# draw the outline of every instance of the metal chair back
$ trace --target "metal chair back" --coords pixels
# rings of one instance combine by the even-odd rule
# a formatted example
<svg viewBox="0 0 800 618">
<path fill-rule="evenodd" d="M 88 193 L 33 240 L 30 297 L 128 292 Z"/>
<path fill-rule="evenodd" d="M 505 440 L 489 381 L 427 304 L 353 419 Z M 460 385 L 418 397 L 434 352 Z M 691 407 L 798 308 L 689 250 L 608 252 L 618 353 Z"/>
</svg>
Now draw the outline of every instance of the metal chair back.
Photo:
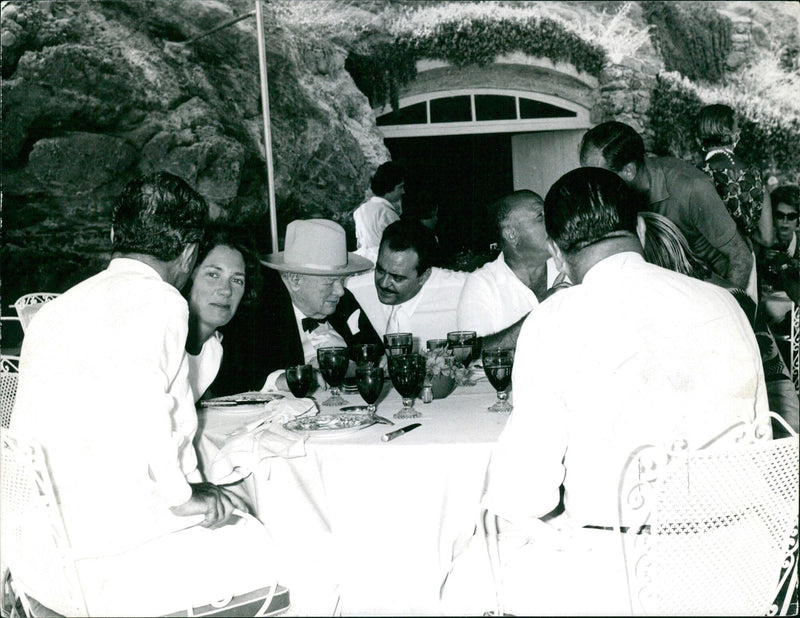
<svg viewBox="0 0 800 618">
<path fill-rule="evenodd" d="M 21 296 L 13 305 L 17 312 L 24 333 L 25 332 L 34 316 L 42 307 L 46 303 L 60 295 L 59 293 L 52 293 L 40 292 L 38 293 L 32 293 Z"/>
<path fill-rule="evenodd" d="M 28 616 L 33 614 L 31 608 L 33 582 L 44 582 L 51 593 L 65 600 L 63 606 L 50 608 L 64 615 L 87 616 L 87 610 L 79 577 L 43 451 L 38 443 L 5 428 L 0 434 L 0 464 L 0 543 L 3 549 L 3 582 L 7 581 L 9 571 L 14 604 L 18 598 Z M 30 559 L 36 557 L 35 563 Z"/>
<path fill-rule="evenodd" d="M 5 356 L 0 356 L 0 427 L 5 428 L 9 428 L 13 407 L 15 402 L 19 373 L 19 357 L 15 356 Z"/>
<path fill-rule="evenodd" d="M 777 415 L 771 414 L 791 434 L 787 438 L 772 440 L 763 425 L 737 425 L 699 449 L 688 449 L 684 442 L 667 450 L 647 445 L 633 451 L 621 475 L 618 498 L 619 526 L 629 532 L 620 534 L 632 614 L 679 615 L 727 614 L 744 615 L 785 614 L 797 582 L 798 518 L 798 437 Z"/>
</svg>

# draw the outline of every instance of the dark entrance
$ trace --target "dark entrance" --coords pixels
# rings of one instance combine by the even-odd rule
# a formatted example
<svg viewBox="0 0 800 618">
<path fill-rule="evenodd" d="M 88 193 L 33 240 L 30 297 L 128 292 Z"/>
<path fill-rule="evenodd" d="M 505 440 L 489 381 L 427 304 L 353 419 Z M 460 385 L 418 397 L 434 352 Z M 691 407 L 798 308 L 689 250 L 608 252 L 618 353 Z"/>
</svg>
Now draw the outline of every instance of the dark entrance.
<svg viewBox="0 0 800 618">
<path fill-rule="evenodd" d="M 404 211 L 414 211 L 421 200 L 439 203 L 439 214 L 436 232 L 445 256 L 452 260 L 455 255 L 463 252 L 480 253 L 486 252 L 490 243 L 495 242 L 492 223 L 486 210 L 494 201 L 513 190 L 511 133 L 487 134 L 384 139 L 393 159 L 406 168 L 406 194 L 404 198 Z"/>
</svg>

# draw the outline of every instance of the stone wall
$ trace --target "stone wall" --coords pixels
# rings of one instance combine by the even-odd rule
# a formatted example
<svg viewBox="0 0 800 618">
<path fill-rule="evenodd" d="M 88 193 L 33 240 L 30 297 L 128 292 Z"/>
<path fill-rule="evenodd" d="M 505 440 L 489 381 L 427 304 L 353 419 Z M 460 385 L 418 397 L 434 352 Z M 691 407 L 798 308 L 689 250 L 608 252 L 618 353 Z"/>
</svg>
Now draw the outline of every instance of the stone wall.
<svg viewBox="0 0 800 618">
<path fill-rule="evenodd" d="M 254 8 L 247 0 L 130 0 L 105 2 L 5 2 L 2 9 L 2 209 L 2 302 L 5 307 L 24 291 L 62 291 L 103 267 L 107 259 L 110 214 L 114 198 L 131 177 L 156 170 L 167 170 L 182 176 L 208 199 L 213 215 L 251 224 L 263 251 L 269 251 L 268 205 L 255 21 L 252 16 L 186 47 L 178 44 Z M 363 197 L 375 167 L 389 157 L 367 101 L 344 69 L 345 51 L 328 41 L 296 36 L 276 24 L 265 1 L 265 25 L 279 234 L 288 220 L 300 216 L 327 216 L 347 221 L 347 214 Z"/>
</svg>

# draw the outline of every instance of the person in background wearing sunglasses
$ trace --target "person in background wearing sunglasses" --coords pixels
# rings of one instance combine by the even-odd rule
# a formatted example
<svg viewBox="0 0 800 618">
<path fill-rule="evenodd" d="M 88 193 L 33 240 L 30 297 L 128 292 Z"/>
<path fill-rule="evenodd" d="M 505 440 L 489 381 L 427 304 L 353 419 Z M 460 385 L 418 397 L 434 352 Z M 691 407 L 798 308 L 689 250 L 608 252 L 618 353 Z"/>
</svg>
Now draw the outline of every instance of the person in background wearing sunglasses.
<svg viewBox="0 0 800 618">
<path fill-rule="evenodd" d="M 800 187 L 793 185 L 785 185 L 777 188 L 772 192 L 771 197 L 773 205 L 773 221 L 775 229 L 775 242 L 769 247 L 764 247 L 760 252 L 760 263 L 763 280 L 769 285 L 776 289 L 781 289 L 787 292 L 794 302 L 798 304 L 798 286 L 798 264 L 800 260 L 800 252 L 798 252 L 798 212 L 800 208 Z"/>
</svg>

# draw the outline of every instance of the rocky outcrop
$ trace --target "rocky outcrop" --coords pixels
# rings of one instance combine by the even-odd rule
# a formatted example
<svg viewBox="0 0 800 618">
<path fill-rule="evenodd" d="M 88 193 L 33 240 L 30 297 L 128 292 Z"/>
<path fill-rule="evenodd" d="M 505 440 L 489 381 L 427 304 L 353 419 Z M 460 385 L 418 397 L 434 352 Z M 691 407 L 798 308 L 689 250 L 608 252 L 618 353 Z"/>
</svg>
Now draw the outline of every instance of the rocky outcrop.
<svg viewBox="0 0 800 618">
<path fill-rule="evenodd" d="M 115 197 L 130 177 L 155 170 L 167 170 L 182 176 L 208 199 L 214 216 L 249 223 L 258 233 L 261 250 L 269 251 L 268 194 L 261 107 L 255 19 L 253 15 L 187 46 L 179 44 L 254 8 L 252 2 L 241 0 L 122 0 L 101 2 L 5 2 L 2 11 L 2 82 L 3 304 L 22 293 L 35 290 L 62 291 L 102 267 L 107 255 L 110 211 Z M 360 202 L 376 165 L 389 158 L 367 100 L 344 69 L 345 51 L 326 40 L 297 36 L 277 24 L 264 2 L 276 200 L 281 231 L 292 217 L 320 215 L 347 221 L 347 212 Z"/>
</svg>

